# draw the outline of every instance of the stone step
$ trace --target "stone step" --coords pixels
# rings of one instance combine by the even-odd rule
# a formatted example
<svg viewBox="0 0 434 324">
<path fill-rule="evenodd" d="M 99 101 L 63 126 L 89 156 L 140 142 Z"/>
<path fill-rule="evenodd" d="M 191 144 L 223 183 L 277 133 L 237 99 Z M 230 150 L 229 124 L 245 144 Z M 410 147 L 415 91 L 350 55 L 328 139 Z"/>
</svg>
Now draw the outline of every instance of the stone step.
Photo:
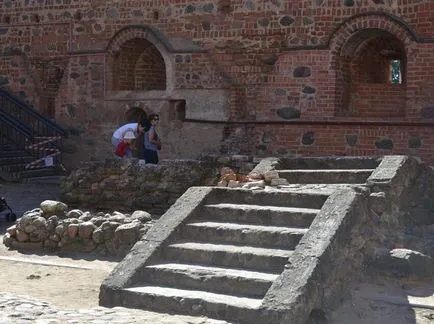
<svg viewBox="0 0 434 324">
<path fill-rule="evenodd" d="M 206 292 L 198 290 L 187 290 L 154 286 L 142 286 L 123 289 L 119 301 L 122 305 L 121 306 L 157 311 L 166 313 L 187 314 L 194 316 L 206 316 L 213 319 L 231 320 L 237 323 L 257 323 L 258 315 L 257 311 L 262 302 L 262 299 L 249 298 Z"/>
<path fill-rule="evenodd" d="M 312 193 L 304 193 L 290 192 L 278 190 L 267 191 L 267 190 L 254 191 L 250 190 L 240 189 L 216 188 L 211 195 L 204 203 L 207 204 L 228 203 L 233 204 L 241 204 L 265 206 L 290 207 L 321 209 L 321 208 L 325 201 L 329 196 L 329 194 L 324 194 L 320 192 Z"/>
<path fill-rule="evenodd" d="M 294 249 L 302 237 L 308 229 L 273 226 L 269 226 L 244 224 L 213 222 L 195 222 L 187 224 L 183 232 L 183 238 L 186 239 L 192 238 L 196 241 L 223 244 L 240 244 L 244 245 L 265 247 L 272 248 Z"/>
<path fill-rule="evenodd" d="M 338 157 L 335 156 L 331 157 L 305 157 L 283 158 L 280 159 L 280 169 L 375 169 L 379 164 L 381 160 L 377 157 L 356 157 L 346 156 Z"/>
<path fill-rule="evenodd" d="M 279 176 L 288 180 L 289 183 L 306 184 L 322 184 L 343 183 L 360 184 L 364 184 L 368 178 L 375 169 L 338 169 L 322 170 L 318 169 L 312 170 L 303 169 L 293 170 L 289 169 L 287 170 L 278 170 Z"/>
<path fill-rule="evenodd" d="M 24 170 L 27 164 L 26 162 L 18 161 L 16 162 L 18 163 L 2 165 L 0 166 L 3 172 L 19 172 Z"/>
<path fill-rule="evenodd" d="M 55 167 L 44 167 L 46 168 L 31 169 L 25 170 L 20 172 L 20 177 L 23 178 L 41 177 L 45 177 L 52 176 L 57 174 L 57 171 Z"/>
<path fill-rule="evenodd" d="M 6 157 L 23 156 L 28 156 L 27 152 L 24 150 L 17 150 L 13 147 L 4 146 L 3 149 L 1 146 L 0 149 L 0 157 Z"/>
<path fill-rule="evenodd" d="M 205 205 L 200 219 L 207 220 L 217 220 L 223 222 L 229 222 L 247 224 L 265 225 L 272 226 L 282 226 L 304 228 L 309 227 L 313 220 L 321 209 L 291 207 L 267 206 L 240 204 L 221 203 L 219 204 L 211 204 Z"/>
<path fill-rule="evenodd" d="M 193 263 L 197 264 L 218 266 L 232 268 L 247 269 L 257 271 L 264 271 L 274 273 L 280 273 L 283 269 L 293 251 L 292 250 L 274 249 L 262 248 L 238 245 L 217 244 L 190 242 L 178 243 L 168 245 L 163 253 L 167 260 L 183 263 Z"/>
<path fill-rule="evenodd" d="M 199 290 L 236 296 L 240 296 L 258 298 L 262 298 L 278 275 L 267 273 L 209 266 L 203 266 L 191 264 L 168 263 L 148 266 L 144 269 L 143 276 L 148 284 L 177 288 L 193 290 Z"/>
<path fill-rule="evenodd" d="M 19 164 L 24 164 L 24 165 L 30 162 L 34 161 L 35 158 L 27 155 L 23 155 L 25 156 L 15 156 L 1 157 L 0 155 L 0 166 L 10 165 Z"/>
<path fill-rule="evenodd" d="M 21 183 L 28 183 L 35 184 L 33 183 L 42 184 L 50 184 L 59 185 L 64 175 L 46 175 L 48 176 L 30 177 L 22 179 Z"/>
</svg>

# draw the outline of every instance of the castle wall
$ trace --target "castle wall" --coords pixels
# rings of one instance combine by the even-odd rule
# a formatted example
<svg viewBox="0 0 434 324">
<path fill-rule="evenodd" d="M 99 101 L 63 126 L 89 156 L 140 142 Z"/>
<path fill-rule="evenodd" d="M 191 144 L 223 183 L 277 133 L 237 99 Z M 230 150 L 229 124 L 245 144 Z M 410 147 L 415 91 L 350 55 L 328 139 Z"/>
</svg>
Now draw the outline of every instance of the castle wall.
<svg viewBox="0 0 434 324">
<path fill-rule="evenodd" d="M 79 0 L 5 0 L 0 3 L 0 86 L 5 86 L 44 113 L 50 112 L 54 104 L 56 120 L 71 132 L 67 142 L 68 162 L 72 167 L 79 160 L 104 158 L 111 154 L 110 137 L 113 130 L 125 121 L 124 113 L 131 106 L 138 105 L 159 113 L 162 118 L 163 158 L 195 157 L 202 152 L 269 154 L 415 154 L 430 162 L 434 162 L 432 130 L 434 114 L 433 90 L 434 44 L 433 8 L 428 1 L 348 1 L 326 0 L 248 1 L 156 0 L 149 1 Z M 389 84 L 388 59 L 402 59 L 402 84 Z M 185 102 L 185 111 L 181 115 L 175 111 L 181 102 Z"/>
</svg>

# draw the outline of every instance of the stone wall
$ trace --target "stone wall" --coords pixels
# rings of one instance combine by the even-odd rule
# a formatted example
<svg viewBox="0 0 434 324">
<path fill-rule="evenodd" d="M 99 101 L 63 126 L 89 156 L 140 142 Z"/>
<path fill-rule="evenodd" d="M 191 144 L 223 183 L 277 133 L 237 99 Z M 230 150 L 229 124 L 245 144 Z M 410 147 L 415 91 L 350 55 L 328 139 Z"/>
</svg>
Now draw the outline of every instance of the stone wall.
<svg viewBox="0 0 434 324">
<path fill-rule="evenodd" d="M 216 185 L 219 179 L 221 167 L 226 166 L 231 167 L 239 173 L 246 174 L 254 168 L 255 164 L 252 157 L 246 156 L 217 157 L 211 156 L 204 156 L 202 160 L 163 160 L 157 165 L 145 164 L 143 160 L 133 159 L 107 159 L 101 162 L 85 162 L 82 167 L 73 172 L 61 183 L 61 200 L 69 205 L 90 208 L 94 210 L 117 210 L 124 211 L 145 210 L 155 216 L 162 215 L 190 186 L 199 186 Z"/>
</svg>

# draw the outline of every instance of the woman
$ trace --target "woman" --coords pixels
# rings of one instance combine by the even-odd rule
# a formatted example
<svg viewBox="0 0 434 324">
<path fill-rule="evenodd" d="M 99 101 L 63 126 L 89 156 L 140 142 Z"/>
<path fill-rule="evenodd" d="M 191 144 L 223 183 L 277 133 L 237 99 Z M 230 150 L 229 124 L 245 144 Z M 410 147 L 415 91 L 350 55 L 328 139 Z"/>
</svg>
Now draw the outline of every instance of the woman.
<svg viewBox="0 0 434 324">
<path fill-rule="evenodd" d="M 133 156 L 140 159 L 144 159 L 144 133 L 148 131 L 150 129 L 151 125 L 148 118 L 147 114 L 143 111 L 141 115 L 139 118 L 139 123 L 143 128 L 143 132 L 140 132 L 136 138 L 135 142 L 136 146 L 134 152 L 133 151 Z"/>
<path fill-rule="evenodd" d="M 159 160 L 158 156 L 158 152 L 161 148 L 161 142 L 156 132 L 155 127 L 159 121 L 159 114 L 150 114 L 149 117 L 150 126 L 149 130 L 145 133 L 144 138 L 144 151 L 145 163 L 154 164 L 158 164 Z"/>
<path fill-rule="evenodd" d="M 122 140 L 127 131 L 132 130 L 130 129 L 134 130 L 134 134 L 136 138 L 140 133 L 141 133 L 145 131 L 145 126 L 140 123 L 129 123 L 120 127 L 113 133 L 111 141 L 114 146 L 117 147 L 118 145 Z"/>
</svg>

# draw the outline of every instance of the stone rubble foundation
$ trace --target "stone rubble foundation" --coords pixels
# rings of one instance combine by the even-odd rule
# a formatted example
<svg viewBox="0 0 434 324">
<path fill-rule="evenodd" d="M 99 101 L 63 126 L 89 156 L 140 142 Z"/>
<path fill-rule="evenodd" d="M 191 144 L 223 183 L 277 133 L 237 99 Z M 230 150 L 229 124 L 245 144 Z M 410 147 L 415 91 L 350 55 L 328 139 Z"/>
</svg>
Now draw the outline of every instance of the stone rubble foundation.
<svg viewBox="0 0 434 324">
<path fill-rule="evenodd" d="M 152 226 L 154 221 L 148 212 L 139 210 L 135 211 L 131 214 L 126 214 L 118 212 L 109 213 L 99 212 L 95 214 L 77 209 L 68 210 L 68 206 L 62 202 L 50 200 L 41 202 L 40 207 L 26 212 L 17 220 L 15 225 L 8 228 L 3 238 L 3 242 L 7 247 L 15 249 L 27 249 L 40 250 L 45 249 L 53 251 L 59 250 L 81 252 L 92 252 L 103 255 L 110 255 L 122 257 L 126 255 L 131 248 Z"/>
</svg>

